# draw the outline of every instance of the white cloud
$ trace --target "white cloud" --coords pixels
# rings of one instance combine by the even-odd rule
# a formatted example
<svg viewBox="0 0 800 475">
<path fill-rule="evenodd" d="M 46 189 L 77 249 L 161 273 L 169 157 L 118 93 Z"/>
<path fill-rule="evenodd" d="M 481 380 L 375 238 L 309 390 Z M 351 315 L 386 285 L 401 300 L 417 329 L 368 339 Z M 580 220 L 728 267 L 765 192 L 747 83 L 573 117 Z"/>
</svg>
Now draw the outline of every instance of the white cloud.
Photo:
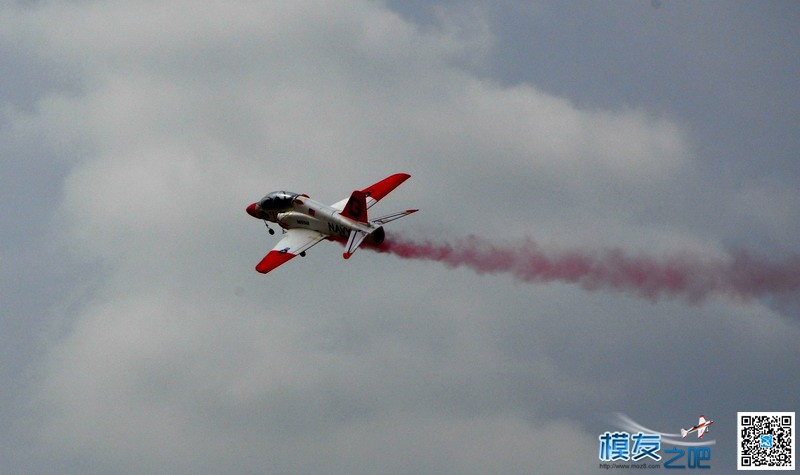
<svg viewBox="0 0 800 475">
<path fill-rule="evenodd" d="M 681 172 L 690 154 L 682 125 L 635 110 L 585 110 L 524 83 L 509 88 L 479 74 L 492 40 L 478 12 L 428 28 L 417 27 L 375 2 L 334 3 L 58 2 L 5 9 L 4 33 L 44 60 L 75 71 L 79 91 L 43 97 L 30 119 L 52 141 L 82 143 L 64 187 L 59 219 L 69 248 L 104 264 L 104 283 L 76 312 L 70 332 L 48 350 L 38 387 L 39 433 L 46 447 L 89 460 L 95 472 L 265 472 L 583 472 L 595 461 L 594 436 L 560 411 L 599 405 L 595 390 L 615 391 L 601 379 L 610 374 L 607 367 L 591 378 L 579 370 L 580 355 L 570 356 L 574 320 L 592 318 L 595 305 L 612 322 L 652 312 L 648 303 L 607 304 L 603 296 L 564 286 L 519 289 L 501 278 L 479 277 L 366 253 L 344 265 L 328 243 L 321 243 L 308 258 L 264 279 L 251 269 L 273 241 L 265 239 L 260 225 L 244 214 L 244 207 L 269 190 L 285 187 L 333 201 L 394 171 L 410 171 L 415 177 L 382 206 L 427 207 L 416 222 L 443 233 L 475 230 L 478 219 L 496 229 L 515 219 L 526 224 L 525 204 L 539 200 L 538 186 L 558 187 L 560 196 L 579 201 L 595 195 L 595 234 L 574 240 L 614 239 L 631 230 L 640 241 L 693 242 L 696 238 L 611 217 L 605 189 L 613 187 L 632 196 Z M 542 338 L 523 320 L 546 327 L 564 344 L 510 348 L 516 326 L 526 338 Z M 577 354 L 602 353 L 589 335 L 575 335 Z M 559 219 L 545 220 L 543 234 L 564 232 Z M 538 203 L 556 210 L 571 209 L 556 197 Z M 555 437 L 569 452 L 549 450 Z M 597 324 L 596 331 L 613 335 L 616 328 Z M 577 451 L 588 458 L 569 459 Z M 641 335 L 629 328 L 631 341 Z"/>
</svg>

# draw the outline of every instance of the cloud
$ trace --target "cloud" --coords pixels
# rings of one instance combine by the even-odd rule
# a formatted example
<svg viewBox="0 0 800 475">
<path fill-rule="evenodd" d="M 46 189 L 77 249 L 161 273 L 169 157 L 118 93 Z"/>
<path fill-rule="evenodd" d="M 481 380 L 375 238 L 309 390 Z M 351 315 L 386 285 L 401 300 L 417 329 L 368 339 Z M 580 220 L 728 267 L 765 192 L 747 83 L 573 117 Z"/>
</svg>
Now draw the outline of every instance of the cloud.
<svg viewBox="0 0 800 475">
<path fill-rule="evenodd" d="M 60 2 L 4 7 L 3 36 L 55 69 L 67 69 L 75 84 L 43 94 L 30 114 L 12 110 L 7 117 L 43 132 L 47 148 L 72 143 L 55 220 L 69 254 L 82 262 L 96 262 L 103 282 L 52 323 L 68 330 L 47 344 L 32 391 L 31 432 L 54 465 L 81 459 L 74 473 L 371 472 L 529 473 L 533 471 L 581 472 L 595 463 L 594 432 L 581 421 L 619 397 L 626 403 L 633 376 L 620 375 L 604 343 L 621 333 L 631 342 L 654 337 L 665 320 L 690 328 L 698 314 L 728 342 L 736 332 L 715 317 L 728 312 L 746 321 L 742 309 L 714 301 L 699 311 L 672 304 L 661 306 L 555 285 L 522 289 L 501 278 L 471 276 L 365 252 L 344 264 L 328 242 L 265 280 L 252 267 L 273 243 L 243 207 L 268 191 L 288 187 L 331 203 L 390 173 L 407 170 L 414 177 L 379 206 L 423 207 L 406 226 L 436 235 L 482 230 L 523 235 L 536 228 L 551 241 L 573 230 L 565 240 L 615 240 L 624 234 L 634 244 L 670 248 L 688 243 L 720 253 L 720 245 L 693 234 L 636 222 L 613 206 L 623 200 L 660 201 L 647 192 L 666 187 L 683 174 L 692 154 L 684 125 L 639 109 L 587 110 L 528 84 L 504 85 L 485 74 L 492 37 L 479 11 L 422 28 L 377 3 L 354 1 L 332 3 Z M 657 360 L 673 354 L 674 336 L 655 346 Z M 686 353 L 703 346 L 702 332 L 688 332 Z M 622 352 L 631 359 L 650 347 L 640 343 Z M 772 326 L 781 320 L 758 304 L 753 304 Z M 593 232 L 573 232 L 578 220 Z M 561 450 L 551 450 L 553 438 L 562 441 Z"/>
</svg>

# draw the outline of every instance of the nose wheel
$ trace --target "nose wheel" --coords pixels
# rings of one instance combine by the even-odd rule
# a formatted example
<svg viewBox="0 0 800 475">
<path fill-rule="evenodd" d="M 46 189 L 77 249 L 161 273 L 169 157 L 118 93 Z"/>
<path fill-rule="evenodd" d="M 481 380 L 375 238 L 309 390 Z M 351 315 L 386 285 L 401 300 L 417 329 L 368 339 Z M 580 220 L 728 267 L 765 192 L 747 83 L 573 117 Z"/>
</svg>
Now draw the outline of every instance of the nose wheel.
<svg viewBox="0 0 800 475">
<path fill-rule="evenodd" d="M 264 220 L 264 223 L 270 235 L 274 235 L 275 233 L 275 232 L 268 224 L 266 220 Z"/>
</svg>

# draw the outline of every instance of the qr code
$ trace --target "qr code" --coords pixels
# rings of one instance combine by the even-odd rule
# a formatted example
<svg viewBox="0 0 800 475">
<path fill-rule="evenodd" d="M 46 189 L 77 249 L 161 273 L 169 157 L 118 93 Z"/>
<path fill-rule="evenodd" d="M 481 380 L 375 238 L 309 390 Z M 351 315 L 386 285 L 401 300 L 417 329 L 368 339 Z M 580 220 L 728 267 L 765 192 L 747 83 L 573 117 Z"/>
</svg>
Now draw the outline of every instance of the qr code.
<svg viewBox="0 0 800 475">
<path fill-rule="evenodd" d="M 794 438 L 795 420 L 795 412 L 782 413 L 776 412 L 738 412 L 738 450 L 737 469 L 742 470 L 795 470 L 795 442 Z"/>
</svg>

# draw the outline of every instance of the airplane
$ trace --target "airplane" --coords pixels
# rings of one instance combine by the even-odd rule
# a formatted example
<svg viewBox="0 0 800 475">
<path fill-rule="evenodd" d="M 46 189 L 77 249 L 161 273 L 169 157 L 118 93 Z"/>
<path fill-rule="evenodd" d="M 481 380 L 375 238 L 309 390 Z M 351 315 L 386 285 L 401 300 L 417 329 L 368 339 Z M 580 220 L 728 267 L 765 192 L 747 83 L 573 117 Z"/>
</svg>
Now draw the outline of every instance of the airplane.
<svg viewBox="0 0 800 475">
<path fill-rule="evenodd" d="M 269 222 L 279 224 L 285 235 L 277 244 L 256 266 L 256 270 L 264 275 L 298 255 L 305 256 L 308 249 L 323 240 L 339 241 L 345 244 L 343 257 L 348 260 L 361 244 L 379 246 L 385 238 L 383 225 L 418 211 L 417 209 L 411 209 L 373 219 L 368 219 L 367 210 L 411 176 L 404 173 L 396 173 L 362 190 L 353 191 L 350 197 L 329 206 L 311 199 L 308 195 L 285 191 L 277 191 L 269 193 L 260 200 L 247 206 L 246 211 L 252 217 L 263 220 L 270 234 L 274 234 L 274 230 L 269 226 Z"/>
<path fill-rule="evenodd" d="M 697 435 L 698 439 L 703 437 L 704 433 L 708 430 L 708 426 L 710 426 L 713 422 L 713 420 L 707 422 L 705 418 L 702 414 L 699 418 L 698 424 L 687 430 L 682 428 L 681 429 L 681 434 L 682 438 L 686 438 L 687 435 L 692 432 L 697 431 Z"/>
</svg>

